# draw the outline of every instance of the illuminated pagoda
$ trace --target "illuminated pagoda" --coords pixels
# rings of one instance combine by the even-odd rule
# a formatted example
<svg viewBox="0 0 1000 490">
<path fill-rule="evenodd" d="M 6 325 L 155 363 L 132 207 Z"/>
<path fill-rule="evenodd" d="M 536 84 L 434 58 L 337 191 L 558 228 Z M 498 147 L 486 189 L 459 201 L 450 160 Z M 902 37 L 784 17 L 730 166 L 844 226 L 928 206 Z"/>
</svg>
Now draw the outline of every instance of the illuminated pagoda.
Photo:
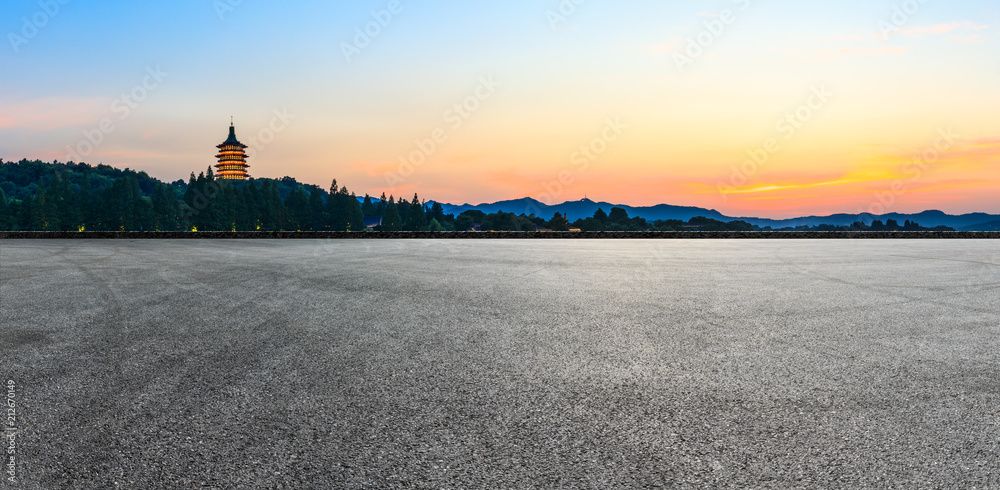
<svg viewBox="0 0 1000 490">
<path fill-rule="evenodd" d="M 238 141 L 235 134 L 234 124 L 231 122 L 228 139 L 217 147 L 220 153 L 215 157 L 218 159 L 216 178 L 228 180 L 246 180 L 250 177 L 247 171 L 249 167 L 246 162 L 246 155 L 245 150 L 247 146 Z"/>
</svg>

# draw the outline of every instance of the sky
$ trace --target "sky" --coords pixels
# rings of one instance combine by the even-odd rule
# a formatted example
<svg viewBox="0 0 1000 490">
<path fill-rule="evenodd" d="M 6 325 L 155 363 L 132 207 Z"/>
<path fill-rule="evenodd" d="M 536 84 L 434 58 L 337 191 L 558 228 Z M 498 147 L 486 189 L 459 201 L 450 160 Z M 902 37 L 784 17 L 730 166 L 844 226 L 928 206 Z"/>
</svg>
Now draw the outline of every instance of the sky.
<svg viewBox="0 0 1000 490">
<path fill-rule="evenodd" d="M 934 208 L 953 214 L 1000 211 L 1000 4 L 994 0 L 665 0 L 347 1 L 176 0 L 169 2 L 74 0 L 5 0 L 0 7 L 0 70 L 0 158 L 78 161 L 136 169 L 166 181 L 181 180 L 214 164 L 215 146 L 226 139 L 231 118 L 249 152 L 252 177 L 290 177 L 326 188 L 334 178 L 357 194 L 412 196 L 457 204 L 531 197 L 550 204 L 583 199 L 634 205 L 672 204 L 707 207 L 734 216 L 784 217 L 845 212 L 917 212 Z"/>
</svg>

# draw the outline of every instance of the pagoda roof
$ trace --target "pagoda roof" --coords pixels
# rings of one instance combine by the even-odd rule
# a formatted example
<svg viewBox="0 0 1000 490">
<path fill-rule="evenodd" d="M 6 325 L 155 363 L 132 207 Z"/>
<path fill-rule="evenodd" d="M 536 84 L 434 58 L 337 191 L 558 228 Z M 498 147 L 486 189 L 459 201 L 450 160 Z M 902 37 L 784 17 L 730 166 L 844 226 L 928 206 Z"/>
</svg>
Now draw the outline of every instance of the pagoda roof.
<svg viewBox="0 0 1000 490">
<path fill-rule="evenodd" d="M 220 147 L 228 145 L 237 145 L 245 147 L 236 137 L 235 132 L 235 128 L 233 124 L 230 125 L 228 139 L 219 146 Z"/>
</svg>

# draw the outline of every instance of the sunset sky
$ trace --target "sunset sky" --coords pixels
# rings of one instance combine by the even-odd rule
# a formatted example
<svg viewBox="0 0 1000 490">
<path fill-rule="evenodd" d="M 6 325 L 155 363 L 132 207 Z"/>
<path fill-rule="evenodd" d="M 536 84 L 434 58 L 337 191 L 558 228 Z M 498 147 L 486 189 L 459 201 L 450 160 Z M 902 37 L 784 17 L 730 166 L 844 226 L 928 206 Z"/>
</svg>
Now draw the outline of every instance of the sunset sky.
<svg viewBox="0 0 1000 490">
<path fill-rule="evenodd" d="M 164 180 L 183 179 L 214 164 L 215 146 L 225 140 L 232 115 L 240 139 L 251 147 L 250 173 L 256 177 L 289 177 L 328 188 L 333 177 L 357 193 L 407 195 L 459 204 L 529 197 L 552 203 L 584 198 L 634 205 L 665 203 L 713 208 L 730 215 L 776 217 L 843 212 L 1000 212 L 1000 4 L 994 0 L 816 0 L 576 1 L 338 1 L 180 0 L 161 2 L 74 0 L 8 0 L 0 8 L 5 43 L 0 49 L 0 158 L 75 161 L 134 168 Z"/>
</svg>

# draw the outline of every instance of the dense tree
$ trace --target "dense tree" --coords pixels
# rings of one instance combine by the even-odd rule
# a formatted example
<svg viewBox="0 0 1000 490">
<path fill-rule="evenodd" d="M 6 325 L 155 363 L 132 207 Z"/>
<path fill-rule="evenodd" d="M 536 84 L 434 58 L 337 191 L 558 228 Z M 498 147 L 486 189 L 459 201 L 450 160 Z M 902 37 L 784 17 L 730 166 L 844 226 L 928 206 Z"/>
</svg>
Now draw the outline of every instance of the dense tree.
<svg viewBox="0 0 1000 490">
<path fill-rule="evenodd" d="M 364 216 L 379 216 L 378 211 L 375 205 L 373 204 L 371 196 L 365 193 L 364 201 L 362 204 L 362 212 Z"/>
<path fill-rule="evenodd" d="M 568 221 L 562 214 L 557 212 L 553 217 L 548 223 L 548 228 L 554 231 L 568 231 L 570 225 Z"/>
<path fill-rule="evenodd" d="M 346 231 L 363 231 L 366 229 L 364 220 L 364 216 L 362 212 L 361 206 L 356 195 L 351 192 L 350 198 L 347 204 L 348 226 Z M 346 188 L 341 193 L 346 195 Z"/>
<path fill-rule="evenodd" d="M 98 224 L 96 220 L 97 212 L 97 204 L 92 181 L 90 175 L 91 175 L 89 167 L 84 170 L 83 178 L 80 187 L 80 193 L 78 199 L 78 203 L 80 215 L 80 229 L 94 229 Z"/>
<path fill-rule="evenodd" d="M 410 204 L 406 220 L 406 225 L 405 229 L 409 231 L 424 231 L 427 226 L 427 220 L 423 204 L 419 200 L 417 194 L 414 194 L 413 200 Z"/>
<path fill-rule="evenodd" d="M 308 198 L 303 190 L 299 188 L 294 188 L 286 199 L 285 204 L 288 211 L 289 222 L 287 226 L 292 230 L 301 230 L 308 225 L 310 218 L 310 213 L 308 205 Z"/>
<path fill-rule="evenodd" d="M 613 207 L 610 212 L 607 219 L 602 221 L 623 224 L 629 219 L 629 215 L 625 209 L 618 207 Z"/>
<path fill-rule="evenodd" d="M 670 219 L 668 220 L 658 220 L 653 223 L 655 230 L 660 231 L 681 231 L 685 223 L 684 221 L 675 219 Z"/>
<path fill-rule="evenodd" d="M 447 228 L 439 222 L 436 218 L 432 218 L 428 226 L 428 231 L 436 232 L 440 232 L 447 231 Z"/>
<path fill-rule="evenodd" d="M 483 211 L 477 210 L 468 210 L 461 213 L 459 217 L 463 216 L 467 216 L 471 218 L 473 223 L 482 223 L 486 215 Z"/>
<path fill-rule="evenodd" d="M 386 207 L 385 213 L 382 217 L 381 228 L 380 226 L 381 231 L 400 231 L 403 229 L 402 222 L 396 202 L 389 201 Z"/>
<path fill-rule="evenodd" d="M 644 218 L 640 217 L 634 217 L 629 220 L 629 225 L 630 229 L 635 230 L 646 230 L 650 228 L 649 224 Z"/>
<path fill-rule="evenodd" d="M 456 231 L 469 231 L 476 222 L 472 214 L 467 214 L 469 213 L 465 212 L 459 215 L 456 219 L 454 225 Z"/>
<path fill-rule="evenodd" d="M 383 192 L 379 198 L 379 202 L 376 207 L 376 216 L 384 216 L 388 203 L 387 199 L 384 192 Z"/>
<path fill-rule="evenodd" d="M 152 201 L 154 216 L 154 229 L 160 231 L 175 230 L 179 227 L 178 218 L 178 211 L 177 202 L 169 188 L 165 185 L 161 184 L 157 184 L 153 193 Z"/>
<path fill-rule="evenodd" d="M 360 203 L 358 201 L 356 195 L 349 193 L 346 186 L 338 189 L 334 180 L 334 184 L 331 188 L 331 193 L 327 201 L 327 211 L 330 217 L 330 229 L 336 231 L 360 231 L 364 230 L 364 221 Z"/>
<path fill-rule="evenodd" d="M 433 202 L 433 203 L 427 216 L 428 220 L 436 220 L 440 223 L 444 223 L 447 220 L 445 216 L 443 206 L 437 202 Z"/>
<path fill-rule="evenodd" d="M 602 221 L 595 217 L 592 217 L 576 221 L 574 225 L 579 228 L 583 231 L 604 231 L 605 226 Z"/>
<path fill-rule="evenodd" d="M 481 229 L 484 231 L 516 231 L 516 226 L 515 215 L 501 211 L 496 213 L 487 215 L 483 219 Z"/>
<path fill-rule="evenodd" d="M 410 208 L 412 204 L 401 196 L 396 200 L 396 205 L 400 216 L 401 222 L 405 225 L 409 216 Z"/>
<path fill-rule="evenodd" d="M 308 202 L 309 217 L 307 219 L 308 225 L 308 229 L 312 231 L 321 231 L 328 228 L 329 216 L 326 211 L 320 191 L 319 187 L 313 186 L 310 191 Z M 335 179 L 333 185 L 336 186 Z M 333 191 L 331 194 L 335 194 Z"/>
<path fill-rule="evenodd" d="M 0 188 L 0 230 L 9 230 L 12 226 L 10 208 L 7 202 L 6 196 L 2 188 Z"/>
<path fill-rule="evenodd" d="M 49 231 L 63 231 L 63 215 L 66 208 L 63 198 L 60 194 L 58 185 L 59 179 L 58 175 L 55 175 L 42 195 L 45 198 L 39 203 L 42 219 L 44 223 L 44 230 Z"/>
</svg>

